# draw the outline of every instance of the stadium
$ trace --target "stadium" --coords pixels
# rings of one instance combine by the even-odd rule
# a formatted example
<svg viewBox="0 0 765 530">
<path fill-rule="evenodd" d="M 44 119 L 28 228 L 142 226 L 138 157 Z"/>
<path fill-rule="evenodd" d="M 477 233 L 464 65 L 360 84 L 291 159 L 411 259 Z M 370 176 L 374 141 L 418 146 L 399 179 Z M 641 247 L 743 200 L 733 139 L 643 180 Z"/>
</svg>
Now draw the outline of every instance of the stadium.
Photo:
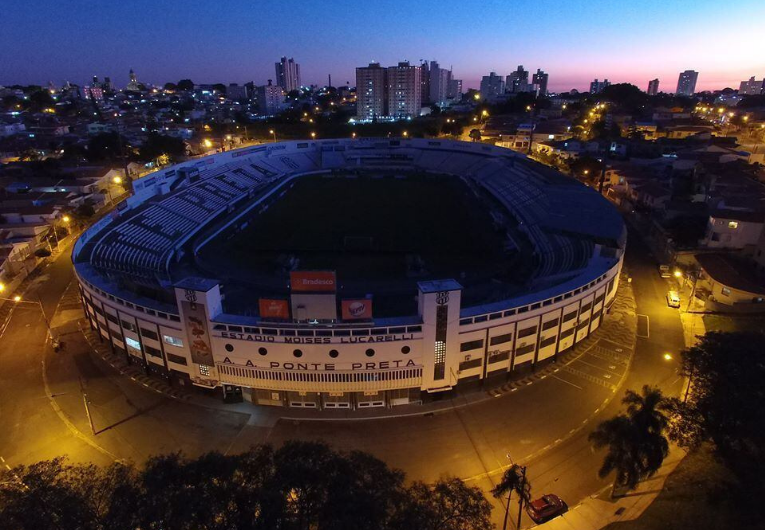
<svg viewBox="0 0 765 530">
<path fill-rule="evenodd" d="M 370 138 L 279 142 L 219 153 L 158 171 L 133 182 L 133 194 L 82 234 L 72 254 L 84 309 L 93 329 L 114 351 L 177 385 L 204 387 L 228 401 L 248 400 L 254 404 L 327 409 L 356 409 L 422 402 L 473 384 L 495 384 L 548 363 L 597 330 L 615 298 L 627 232 L 618 212 L 594 190 L 510 150 L 478 143 L 423 139 Z"/>
</svg>

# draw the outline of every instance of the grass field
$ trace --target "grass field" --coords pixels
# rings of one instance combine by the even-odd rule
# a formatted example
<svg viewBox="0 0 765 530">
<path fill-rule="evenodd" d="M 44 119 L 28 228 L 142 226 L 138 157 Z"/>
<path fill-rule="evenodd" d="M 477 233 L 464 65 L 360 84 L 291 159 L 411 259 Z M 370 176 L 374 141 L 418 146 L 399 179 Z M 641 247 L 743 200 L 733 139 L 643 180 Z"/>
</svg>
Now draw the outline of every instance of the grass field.
<svg viewBox="0 0 765 530">
<path fill-rule="evenodd" d="M 405 178 L 341 177 L 303 177 L 264 212 L 252 217 L 247 227 L 228 239 L 222 238 L 210 244 L 203 252 L 207 259 L 221 260 L 235 268 L 275 269 L 281 266 L 285 256 L 294 256 L 300 260 L 299 269 L 336 269 L 341 279 L 405 276 L 413 268 L 412 259 L 419 259 L 429 275 L 470 273 L 498 260 L 503 255 L 504 237 L 495 231 L 485 205 L 457 178 L 410 176 Z"/>
</svg>

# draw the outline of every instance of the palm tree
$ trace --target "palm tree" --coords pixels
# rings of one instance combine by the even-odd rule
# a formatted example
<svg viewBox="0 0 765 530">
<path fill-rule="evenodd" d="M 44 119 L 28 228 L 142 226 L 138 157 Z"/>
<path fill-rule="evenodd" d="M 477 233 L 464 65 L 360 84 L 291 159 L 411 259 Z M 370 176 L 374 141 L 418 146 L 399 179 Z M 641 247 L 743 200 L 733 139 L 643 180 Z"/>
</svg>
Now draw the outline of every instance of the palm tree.
<svg viewBox="0 0 765 530">
<path fill-rule="evenodd" d="M 661 466 L 670 449 L 664 433 L 668 425 L 668 419 L 665 413 L 668 409 L 668 402 L 659 389 L 645 385 L 640 395 L 630 389 L 621 402 L 627 406 L 626 414 L 621 414 L 603 422 L 587 437 L 597 449 L 608 447 L 608 452 L 598 473 L 602 479 L 613 471 L 616 473 L 612 495 L 617 487 L 635 488 L 640 480 L 654 475 Z"/>
<path fill-rule="evenodd" d="M 523 501 L 528 502 L 530 495 L 530 487 L 525 477 L 525 469 L 517 464 L 514 464 L 506 469 L 500 481 L 491 491 L 495 498 L 500 498 L 507 494 L 507 501 L 503 526 L 503 530 L 506 530 L 508 518 L 510 502 L 512 493 L 514 492 L 520 495 L 521 503 L 519 506 L 519 519 Z"/>
</svg>

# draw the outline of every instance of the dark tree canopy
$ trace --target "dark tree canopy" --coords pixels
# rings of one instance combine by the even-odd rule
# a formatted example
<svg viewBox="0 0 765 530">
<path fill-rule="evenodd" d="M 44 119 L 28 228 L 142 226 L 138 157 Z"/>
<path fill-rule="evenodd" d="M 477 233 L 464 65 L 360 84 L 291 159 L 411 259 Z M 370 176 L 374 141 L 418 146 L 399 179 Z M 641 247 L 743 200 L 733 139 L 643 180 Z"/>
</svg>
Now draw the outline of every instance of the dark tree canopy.
<svg viewBox="0 0 765 530">
<path fill-rule="evenodd" d="M 192 91 L 194 88 L 194 84 L 192 80 L 188 79 L 181 79 L 177 84 L 177 89 L 181 91 Z"/>
<path fill-rule="evenodd" d="M 173 159 L 184 155 L 186 150 L 184 142 L 181 139 L 155 133 L 150 133 L 140 148 L 139 152 L 142 159 L 147 160 L 156 159 L 162 155 L 166 155 Z"/>
<path fill-rule="evenodd" d="M 720 454 L 731 463 L 741 463 L 745 468 L 765 470 L 765 353 L 765 335 L 751 332 L 724 333 L 720 332 L 709 332 L 694 346 L 682 352 L 682 374 L 692 379 L 687 402 L 675 401 L 675 417 L 670 434 L 682 447 L 695 448 L 707 440 L 711 440 Z"/>
<path fill-rule="evenodd" d="M 55 528 L 62 530 L 116 528 L 237 530 L 242 529 L 321 530 L 489 530 L 491 506 L 478 488 L 466 486 L 460 479 L 443 479 L 431 485 L 418 482 L 406 486 L 403 474 L 370 455 L 358 452 L 337 453 L 321 442 L 289 442 L 276 451 L 271 446 L 257 446 L 240 455 L 223 455 L 214 451 L 191 460 L 178 454 L 161 455 L 150 459 L 142 471 L 131 465 L 115 464 L 107 468 L 68 463 L 62 458 L 0 472 L 0 526 L 24 530 Z"/>
<path fill-rule="evenodd" d="M 608 86 L 604 89 L 600 95 L 601 98 L 609 101 L 623 108 L 629 112 L 639 112 L 642 107 L 648 102 L 648 96 L 636 86 L 628 83 L 619 83 Z"/>
</svg>

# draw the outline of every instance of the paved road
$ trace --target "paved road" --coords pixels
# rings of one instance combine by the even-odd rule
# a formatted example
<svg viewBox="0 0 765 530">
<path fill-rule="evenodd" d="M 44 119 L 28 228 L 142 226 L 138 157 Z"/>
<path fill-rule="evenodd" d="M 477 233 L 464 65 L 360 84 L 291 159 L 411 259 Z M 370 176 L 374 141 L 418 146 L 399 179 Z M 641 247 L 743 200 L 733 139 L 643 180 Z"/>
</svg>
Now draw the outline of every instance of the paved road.
<svg viewBox="0 0 765 530">
<path fill-rule="evenodd" d="M 557 492 L 572 505 L 608 484 L 595 475 L 603 455 L 592 453 L 586 437 L 593 424 L 618 412 L 618 398 L 604 406 L 625 370 L 624 360 L 614 353 L 626 345 L 604 342 L 571 364 L 526 388 L 466 406 L 456 397 L 453 409 L 433 415 L 370 421 L 306 421 L 274 420 L 278 410 L 239 406 L 227 411 L 176 401 L 146 389 L 115 373 L 101 361 L 83 351 L 66 351 L 56 354 L 45 347 L 45 326 L 38 305 L 17 306 L 0 341 L 0 454 L 11 466 L 67 453 L 72 459 L 105 463 L 117 458 L 140 462 L 156 453 L 181 450 L 192 456 L 213 449 L 232 453 L 265 441 L 275 443 L 294 438 L 325 440 L 340 449 L 363 449 L 406 471 L 411 478 L 431 480 L 446 474 L 458 476 L 489 490 L 509 461 L 506 455 L 528 464 L 528 473 L 535 493 Z M 623 388 L 638 388 L 643 384 L 657 384 L 669 392 L 679 392 L 681 383 L 675 374 L 677 355 L 684 345 L 679 313 L 666 307 L 664 297 L 667 287 L 638 238 L 632 233 L 627 259 L 639 312 L 648 316 L 648 338 L 638 339 L 633 365 Z M 39 293 L 47 314 L 53 314 L 61 300 L 64 311 L 75 298 L 70 260 L 61 259 L 49 266 L 24 295 L 29 299 Z M 84 410 L 83 393 L 87 394 L 96 433 L 93 437 Z M 498 503 L 494 518 L 501 524 L 502 508 Z M 673 360 L 664 361 L 664 352 L 673 352 Z M 46 364 L 45 381 L 42 368 L 43 357 Z M 77 331 L 62 327 L 61 333 Z"/>
</svg>

